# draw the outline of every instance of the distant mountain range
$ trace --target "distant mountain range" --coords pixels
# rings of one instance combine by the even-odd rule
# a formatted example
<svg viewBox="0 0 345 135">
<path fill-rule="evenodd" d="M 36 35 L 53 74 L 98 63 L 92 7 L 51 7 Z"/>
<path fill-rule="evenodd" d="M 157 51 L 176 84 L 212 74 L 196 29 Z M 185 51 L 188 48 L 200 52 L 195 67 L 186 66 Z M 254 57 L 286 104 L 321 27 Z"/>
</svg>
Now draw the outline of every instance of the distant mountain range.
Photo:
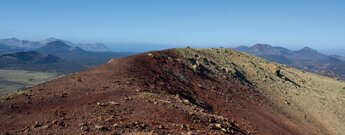
<svg viewBox="0 0 345 135">
<path fill-rule="evenodd" d="M 67 41 L 61 39 L 53 38 L 49 38 L 47 39 L 39 42 L 42 44 L 44 44 L 55 41 L 59 41 L 63 42 L 68 45 L 72 47 L 78 47 L 82 49 L 87 51 L 102 52 L 110 52 L 111 50 L 111 49 L 102 43 L 97 43 L 91 44 L 93 43 L 81 44 L 77 44 Z"/>
<path fill-rule="evenodd" d="M 82 49 L 87 51 L 100 52 L 110 52 L 111 50 L 105 45 L 101 43 L 97 43 L 93 44 L 90 43 L 86 44 L 77 44 L 67 41 L 61 39 L 53 38 L 49 38 L 45 40 L 41 41 L 37 41 L 37 42 L 25 40 L 21 40 L 14 38 L 11 38 L 7 39 L 0 39 L 0 52 L 6 52 L 21 51 L 34 50 L 39 48 L 50 42 L 59 41 L 63 42 L 69 46 L 74 47 L 78 47 Z"/>
<path fill-rule="evenodd" d="M 90 46 L 91 48 L 96 46 L 89 44 L 88 45 L 74 44 L 68 41 L 57 39 L 51 38 L 43 41 L 37 42 L 25 41 L 12 38 L 10 39 L 0 40 L 0 68 L 19 69 L 38 71 L 55 72 L 63 74 L 75 72 L 106 63 L 110 59 L 129 55 L 134 53 L 120 52 L 116 52 L 104 51 L 108 48 L 102 44 L 94 44 L 100 46 L 92 51 L 85 50 L 80 47 Z"/>
<path fill-rule="evenodd" d="M 296 68 L 311 72 L 318 73 L 324 75 L 341 79 L 345 80 L 345 69 L 342 67 L 345 67 L 345 57 L 336 55 L 326 55 L 319 52 L 318 51 L 308 47 L 305 47 L 300 50 L 294 51 L 281 47 L 275 47 L 265 44 L 257 44 L 251 47 L 241 46 L 234 49 L 264 58 L 270 61 L 288 65 Z"/>
</svg>

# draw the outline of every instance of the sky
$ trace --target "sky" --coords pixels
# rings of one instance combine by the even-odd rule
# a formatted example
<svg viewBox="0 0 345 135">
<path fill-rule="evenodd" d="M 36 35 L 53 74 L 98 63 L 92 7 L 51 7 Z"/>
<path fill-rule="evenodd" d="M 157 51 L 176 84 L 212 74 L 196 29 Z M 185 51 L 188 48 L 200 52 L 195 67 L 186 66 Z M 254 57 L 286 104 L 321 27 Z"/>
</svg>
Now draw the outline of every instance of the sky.
<svg viewBox="0 0 345 135">
<path fill-rule="evenodd" d="M 258 43 L 262 43 L 294 49 L 298 49 L 307 46 L 318 49 L 345 49 L 345 0 L 339 0 L 219 0 L 0 0 L 0 39 L 13 37 L 36 41 L 51 37 L 59 38 L 79 43 L 90 43 L 101 42 L 118 50 L 144 50 L 191 46 L 192 47 L 226 47 L 244 45 L 249 46 Z"/>
</svg>

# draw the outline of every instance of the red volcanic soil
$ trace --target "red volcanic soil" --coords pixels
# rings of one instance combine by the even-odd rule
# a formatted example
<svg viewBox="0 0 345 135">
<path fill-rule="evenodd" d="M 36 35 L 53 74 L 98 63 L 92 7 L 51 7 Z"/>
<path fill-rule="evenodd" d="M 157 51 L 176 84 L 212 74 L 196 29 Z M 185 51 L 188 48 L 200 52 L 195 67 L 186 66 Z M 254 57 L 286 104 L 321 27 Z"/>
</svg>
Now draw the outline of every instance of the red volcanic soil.
<svg viewBox="0 0 345 135">
<path fill-rule="evenodd" d="M 205 69 L 200 72 L 196 72 L 185 64 L 186 59 L 178 55 L 172 50 L 147 53 L 114 60 L 105 65 L 82 72 L 77 73 L 29 88 L 25 93 L 11 95 L 0 100 L 0 131 L 4 134 L 295 134 L 314 133 L 298 123 L 292 121 L 276 107 L 270 103 L 253 88 L 231 77 L 226 79 Z"/>
</svg>

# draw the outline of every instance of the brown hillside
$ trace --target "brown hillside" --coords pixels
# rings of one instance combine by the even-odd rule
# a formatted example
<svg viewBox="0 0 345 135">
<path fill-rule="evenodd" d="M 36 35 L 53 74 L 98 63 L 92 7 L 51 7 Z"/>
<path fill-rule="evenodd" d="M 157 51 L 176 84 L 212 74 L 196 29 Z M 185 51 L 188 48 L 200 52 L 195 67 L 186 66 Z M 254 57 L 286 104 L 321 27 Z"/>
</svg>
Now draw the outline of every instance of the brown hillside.
<svg viewBox="0 0 345 135">
<path fill-rule="evenodd" d="M 202 51 L 191 55 L 185 53 L 197 51 L 192 49 L 179 50 L 174 49 L 162 51 L 146 53 L 119 59 L 111 60 L 108 64 L 83 72 L 77 73 L 30 88 L 25 92 L 9 95 L 0 100 L 0 132 L 7 134 L 124 134 L 266 134 L 316 134 L 320 132 L 321 124 L 311 121 L 310 125 L 300 121 L 299 117 L 281 107 L 279 103 L 275 103 L 275 98 L 268 97 L 255 82 L 249 78 L 241 71 L 236 71 L 232 73 L 231 69 L 221 67 L 217 57 Z"/>
</svg>

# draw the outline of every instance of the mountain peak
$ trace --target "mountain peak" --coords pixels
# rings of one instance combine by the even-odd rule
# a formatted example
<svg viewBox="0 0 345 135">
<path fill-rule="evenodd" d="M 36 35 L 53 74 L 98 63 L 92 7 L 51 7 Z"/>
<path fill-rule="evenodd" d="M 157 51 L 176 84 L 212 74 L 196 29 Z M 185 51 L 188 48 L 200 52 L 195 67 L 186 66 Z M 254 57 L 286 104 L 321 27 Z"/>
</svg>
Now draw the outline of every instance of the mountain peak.
<svg viewBox="0 0 345 135">
<path fill-rule="evenodd" d="M 51 42 L 58 41 L 60 41 L 65 42 L 62 40 L 57 38 L 51 37 L 49 38 L 48 38 L 42 41 L 39 42 L 42 44 L 47 44 Z M 67 44 L 66 41 L 65 43 Z"/>
<path fill-rule="evenodd" d="M 309 47 L 305 47 L 300 50 L 301 51 L 317 51 Z"/>
<path fill-rule="evenodd" d="M 309 47 L 305 47 L 300 50 L 296 51 L 295 50 L 295 54 L 299 56 L 298 57 L 306 59 L 318 59 L 327 57 L 327 56 L 321 53 L 316 50 Z"/>
<path fill-rule="evenodd" d="M 60 40 L 60 39 L 52 37 L 45 39 L 47 40 L 54 41 L 59 40 Z"/>
<path fill-rule="evenodd" d="M 55 41 L 53 41 L 46 44 L 47 45 L 58 46 L 67 47 L 71 48 L 72 47 L 68 45 L 64 42 L 59 40 Z"/>
<path fill-rule="evenodd" d="M 260 43 L 256 44 L 250 48 L 254 49 L 258 49 L 260 50 L 264 49 L 268 49 L 272 48 L 272 46 L 267 44 L 258 44 Z"/>
<path fill-rule="evenodd" d="M 72 55 L 78 56 L 85 53 L 85 51 L 84 50 L 80 48 L 75 46 L 71 46 L 62 41 L 58 40 L 59 41 L 48 42 L 50 43 L 45 44 L 45 46 L 39 48 L 36 50 L 42 53 L 55 55 L 62 58 L 67 56 L 68 57 Z"/>
</svg>

